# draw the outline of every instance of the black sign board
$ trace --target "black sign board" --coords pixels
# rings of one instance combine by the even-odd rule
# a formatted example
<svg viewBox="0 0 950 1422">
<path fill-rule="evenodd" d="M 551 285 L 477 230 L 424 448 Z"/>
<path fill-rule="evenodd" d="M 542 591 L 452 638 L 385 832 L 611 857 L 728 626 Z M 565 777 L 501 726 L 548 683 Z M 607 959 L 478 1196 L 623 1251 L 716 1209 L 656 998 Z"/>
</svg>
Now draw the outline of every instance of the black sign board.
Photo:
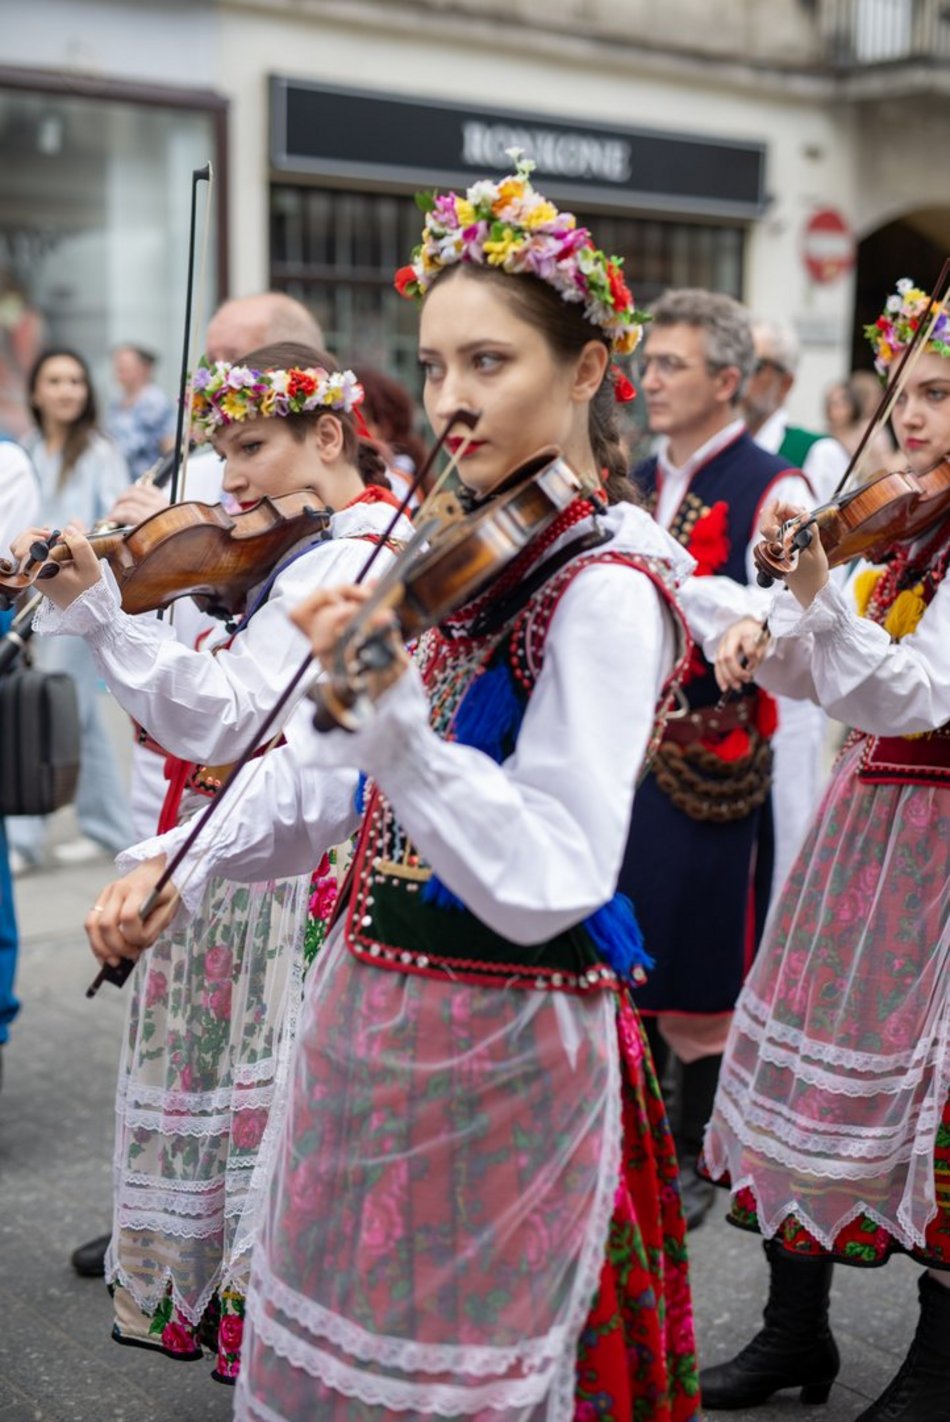
<svg viewBox="0 0 950 1422">
<path fill-rule="evenodd" d="M 271 79 L 271 164 L 278 174 L 314 174 L 324 178 L 394 183 L 408 188 L 451 185 L 512 169 L 506 149 L 518 146 L 536 161 L 539 184 L 555 198 L 606 205 L 618 210 L 688 212 L 699 215 L 755 217 L 765 209 L 765 145 L 551 119 L 547 116 L 419 101 L 275 77 Z"/>
</svg>

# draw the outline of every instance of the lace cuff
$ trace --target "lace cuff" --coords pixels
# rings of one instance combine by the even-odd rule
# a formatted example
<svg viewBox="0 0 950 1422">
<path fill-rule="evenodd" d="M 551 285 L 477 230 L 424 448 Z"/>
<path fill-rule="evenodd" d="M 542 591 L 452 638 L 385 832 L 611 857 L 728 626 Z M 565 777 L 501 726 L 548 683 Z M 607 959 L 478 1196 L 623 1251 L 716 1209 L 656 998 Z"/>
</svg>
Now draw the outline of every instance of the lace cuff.
<svg viewBox="0 0 950 1422">
<path fill-rule="evenodd" d="M 114 579 L 105 570 L 99 580 L 83 592 L 66 608 L 59 608 L 47 598 L 43 600 L 33 621 L 33 629 L 37 635 L 74 635 L 96 640 L 114 625 L 121 603 Z"/>
</svg>

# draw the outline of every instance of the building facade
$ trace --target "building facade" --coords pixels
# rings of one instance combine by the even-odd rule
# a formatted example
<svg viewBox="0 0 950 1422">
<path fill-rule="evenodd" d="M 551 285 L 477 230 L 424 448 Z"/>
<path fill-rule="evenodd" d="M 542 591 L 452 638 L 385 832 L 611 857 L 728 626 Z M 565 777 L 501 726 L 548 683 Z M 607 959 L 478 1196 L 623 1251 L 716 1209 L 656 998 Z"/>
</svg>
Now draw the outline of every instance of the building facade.
<svg viewBox="0 0 950 1422">
<path fill-rule="evenodd" d="M 14 427 L 17 384 L 30 351 L 42 337 L 76 344 L 104 378 L 109 345 L 132 339 L 161 351 L 163 382 L 171 390 L 180 353 L 191 172 L 210 159 L 217 174 L 207 246 L 205 315 L 218 296 L 278 287 L 312 305 L 341 359 L 374 361 L 413 379 L 413 312 L 392 291 L 391 278 L 419 233 L 413 191 L 507 168 L 506 148 L 519 145 L 536 158 L 538 185 L 593 223 L 604 246 L 622 253 L 637 300 L 647 302 L 667 285 L 703 285 L 737 294 L 759 314 L 790 319 L 801 336 L 804 358 L 792 412 L 819 421 L 822 389 L 857 359 L 856 327 L 873 316 L 897 275 L 931 282 L 950 243 L 950 206 L 941 201 L 950 73 L 950 32 L 939 0 L 674 0 L 661 7 L 638 0 L 247 0 L 134 3 L 130 0 L 0 0 L 4 45 L 0 76 L 0 422 Z"/>
</svg>

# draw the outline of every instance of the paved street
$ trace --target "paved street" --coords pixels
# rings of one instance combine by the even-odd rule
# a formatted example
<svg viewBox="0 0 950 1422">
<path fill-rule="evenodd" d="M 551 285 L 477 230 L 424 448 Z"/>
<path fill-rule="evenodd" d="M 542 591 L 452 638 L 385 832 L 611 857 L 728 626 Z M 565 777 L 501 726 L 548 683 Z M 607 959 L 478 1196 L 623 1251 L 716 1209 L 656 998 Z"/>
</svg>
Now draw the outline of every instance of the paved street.
<svg viewBox="0 0 950 1422">
<path fill-rule="evenodd" d="M 102 1284 L 78 1279 L 67 1264 L 71 1248 L 108 1227 L 113 1086 L 123 1011 L 122 994 L 106 986 L 92 1003 L 82 995 L 94 969 L 79 924 L 111 870 L 108 861 L 27 876 L 16 883 L 23 940 L 19 986 L 23 1009 L 5 1054 L 0 1111 L 0 1236 L 3 1253 L 3 1297 L 0 1327 L 0 1422 L 217 1422 L 230 1416 L 232 1393 L 209 1378 L 213 1360 L 181 1365 L 109 1342 L 110 1304 Z M 875 1273 L 839 1269 L 832 1314 L 845 1365 L 828 1407 L 804 1409 L 793 1392 L 754 1412 L 722 1414 L 758 1422 L 851 1422 L 893 1373 L 908 1344 L 916 1316 L 916 1269 L 903 1259 Z M 754 1332 L 762 1300 L 764 1262 L 757 1242 L 726 1227 L 719 1205 L 716 1220 L 692 1236 L 694 1289 L 703 1357 L 716 1360 Z"/>
</svg>

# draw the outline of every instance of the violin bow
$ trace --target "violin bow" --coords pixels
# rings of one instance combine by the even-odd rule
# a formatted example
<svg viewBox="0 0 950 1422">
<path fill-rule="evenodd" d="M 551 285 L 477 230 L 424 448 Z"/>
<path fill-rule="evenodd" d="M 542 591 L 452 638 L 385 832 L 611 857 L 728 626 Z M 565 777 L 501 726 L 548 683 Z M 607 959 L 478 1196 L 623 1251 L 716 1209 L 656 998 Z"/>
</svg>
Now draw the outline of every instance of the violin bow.
<svg viewBox="0 0 950 1422">
<path fill-rule="evenodd" d="M 307 654 L 292 675 L 250 743 L 237 758 L 230 774 L 206 808 L 196 817 L 192 828 L 139 909 L 139 917 L 144 922 L 155 907 L 159 896 L 192 848 L 202 831 L 239 778 L 239 773 L 255 755 L 259 747 L 267 748 L 269 736 L 278 718 L 314 660 L 313 652 Z M 452 415 L 400 500 L 385 530 L 371 551 L 355 580 L 357 585 L 363 582 L 431 469 L 452 430 L 461 425 L 468 431 L 452 460 L 453 467 L 460 461 L 471 439 L 480 414 L 459 409 Z M 105 980 L 121 988 L 133 970 L 137 959 L 121 959 L 119 966 L 104 965 L 86 991 L 86 997 L 93 997 Z M 424 538 L 414 536 L 409 546 L 414 553 Z M 424 537 L 431 536 L 433 528 L 427 525 Z M 237 799 L 250 785 L 249 777 Z"/>
</svg>

